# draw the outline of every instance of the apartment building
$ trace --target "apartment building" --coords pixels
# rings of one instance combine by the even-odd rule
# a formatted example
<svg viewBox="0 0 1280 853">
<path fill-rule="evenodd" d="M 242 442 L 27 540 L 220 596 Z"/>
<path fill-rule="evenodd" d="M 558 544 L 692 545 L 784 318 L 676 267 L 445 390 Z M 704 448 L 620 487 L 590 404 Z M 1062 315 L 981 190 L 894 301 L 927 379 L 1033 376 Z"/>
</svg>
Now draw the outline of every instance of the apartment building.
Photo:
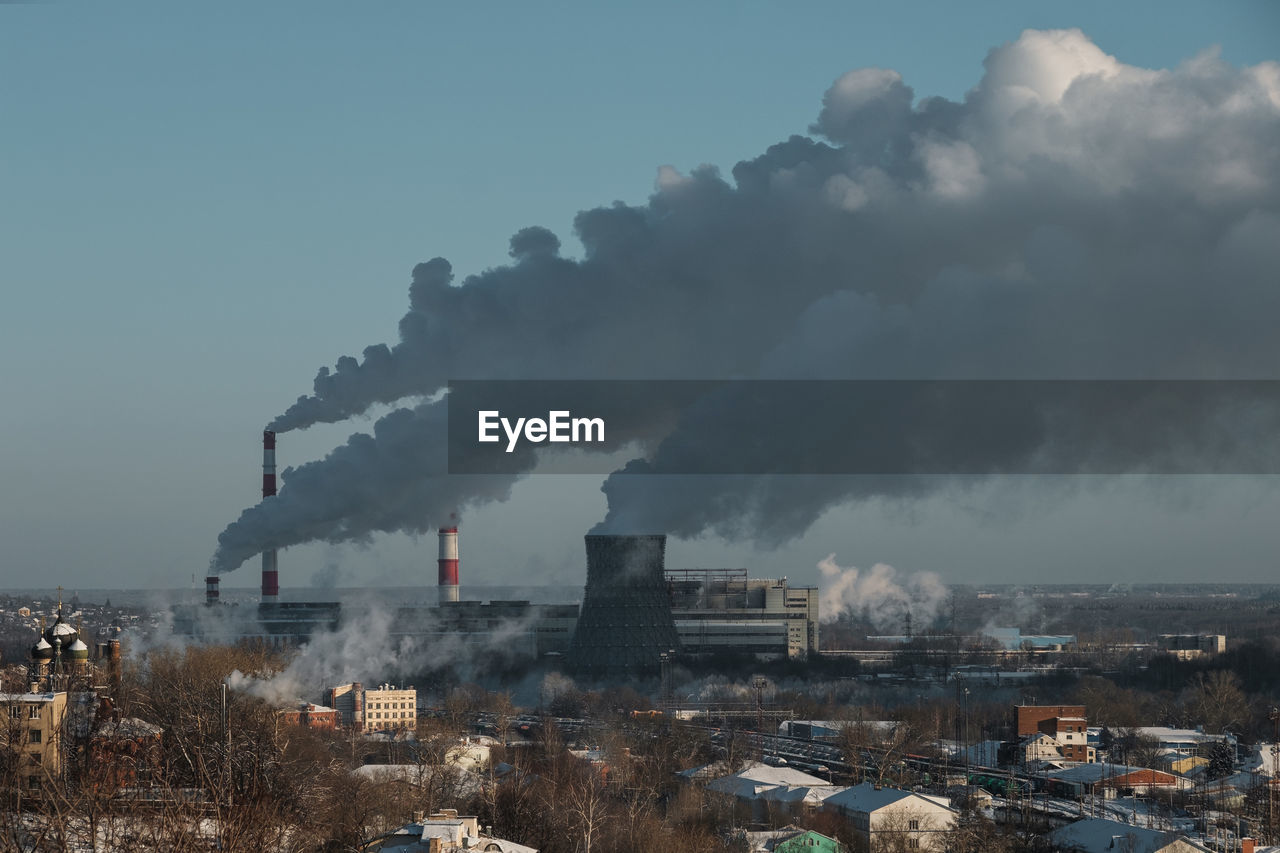
<svg viewBox="0 0 1280 853">
<path fill-rule="evenodd" d="M 42 779 L 59 776 L 62 771 L 62 736 L 67 710 L 67 692 L 30 692 L 26 693 L 0 693 L 0 734 L 4 744 L 15 755 L 19 773 L 26 777 L 29 788 L 39 788 Z"/>
</svg>

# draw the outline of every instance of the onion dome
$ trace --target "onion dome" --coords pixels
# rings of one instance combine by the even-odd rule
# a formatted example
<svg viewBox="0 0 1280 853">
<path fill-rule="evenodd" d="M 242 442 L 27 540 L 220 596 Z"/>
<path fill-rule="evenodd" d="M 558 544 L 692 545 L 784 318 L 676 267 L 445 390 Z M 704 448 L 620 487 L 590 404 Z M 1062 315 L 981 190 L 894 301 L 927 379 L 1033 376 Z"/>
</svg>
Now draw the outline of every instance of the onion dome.
<svg viewBox="0 0 1280 853">
<path fill-rule="evenodd" d="M 68 657 L 72 660 L 83 660 L 87 661 L 89 658 L 89 648 L 81 639 L 77 638 L 68 648 Z"/>
<path fill-rule="evenodd" d="M 42 637 L 31 647 L 30 654 L 32 662 L 46 662 L 52 660 L 54 653 L 52 645 Z"/>
<path fill-rule="evenodd" d="M 52 646 L 56 641 L 60 641 L 62 649 L 68 649 L 78 638 L 78 633 L 74 627 L 64 621 L 60 610 L 58 616 L 52 626 L 45 630 L 44 637 Z"/>
</svg>

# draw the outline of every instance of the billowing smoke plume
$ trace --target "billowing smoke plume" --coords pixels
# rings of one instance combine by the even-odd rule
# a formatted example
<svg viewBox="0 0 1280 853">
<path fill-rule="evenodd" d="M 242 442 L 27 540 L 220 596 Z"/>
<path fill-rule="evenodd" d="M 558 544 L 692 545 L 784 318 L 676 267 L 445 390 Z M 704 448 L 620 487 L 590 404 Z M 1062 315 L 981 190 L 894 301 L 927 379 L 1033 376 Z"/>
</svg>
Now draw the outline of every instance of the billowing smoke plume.
<svg viewBox="0 0 1280 853">
<path fill-rule="evenodd" d="M 836 564 L 834 552 L 818 563 L 821 576 L 820 609 L 823 621 L 834 621 L 846 613 L 868 621 L 880 631 L 903 631 L 908 615 L 913 626 L 922 630 L 935 621 L 945 604 L 948 591 L 938 575 L 932 572 L 917 572 L 904 577 L 893 567 L 879 562 L 866 571 L 853 567 L 844 568 Z"/>
<path fill-rule="evenodd" d="M 664 167 L 648 204 L 585 210 L 574 224 L 586 253 L 580 261 L 559 257 L 559 239 L 542 228 L 525 229 L 511 238 L 512 263 L 451 285 L 452 269 L 442 258 L 416 266 L 397 345 L 372 347 L 319 372 L 312 390 L 270 425 L 279 431 L 348 418 L 374 404 L 436 394 L 449 378 L 1272 378 L 1280 351 L 1272 323 L 1280 308 L 1273 272 L 1280 264 L 1280 71 L 1276 62 L 1239 70 L 1206 53 L 1172 70 L 1137 69 L 1107 55 L 1078 31 L 1029 32 L 988 54 L 983 76 L 961 102 L 918 96 L 895 71 L 852 70 L 828 89 L 810 136 L 795 136 L 734 167 L 731 182 L 708 166 L 683 175 Z M 512 478 L 442 478 L 443 419 L 439 402 L 393 413 L 322 461 L 286 473 L 279 498 L 248 511 L 221 536 L 214 570 L 229 571 L 258 550 L 306 541 L 360 539 L 381 530 L 419 530 L 451 509 L 505 497 Z M 618 475 L 609 481 L 609 532 L 744 533 L 770 543 L 798 534 L 828 507 L 856 497 L 929 491 L 930 483 L 846 478 L 687 478 L 678 482 Z M 699 435 L 616 426 L 696 452 Z M 821 412 L 796 413 L 820 422 Z"/>
</svg>

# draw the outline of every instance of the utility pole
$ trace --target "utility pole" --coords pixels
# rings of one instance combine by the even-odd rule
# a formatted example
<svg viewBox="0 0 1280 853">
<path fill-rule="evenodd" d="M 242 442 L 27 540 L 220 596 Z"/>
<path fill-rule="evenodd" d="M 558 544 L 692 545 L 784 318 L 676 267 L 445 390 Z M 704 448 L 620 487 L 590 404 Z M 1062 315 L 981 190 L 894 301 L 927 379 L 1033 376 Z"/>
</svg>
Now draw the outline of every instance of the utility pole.
<svg viewBox="0 0 1280 853">
<path fill-rule="evenodd" d="M 763 693 L 769 682 L 762 676 L 755 676 L 752 681 L 752 686 L 756 693 L 757 732 L 763 732 Z"/>
</svg>

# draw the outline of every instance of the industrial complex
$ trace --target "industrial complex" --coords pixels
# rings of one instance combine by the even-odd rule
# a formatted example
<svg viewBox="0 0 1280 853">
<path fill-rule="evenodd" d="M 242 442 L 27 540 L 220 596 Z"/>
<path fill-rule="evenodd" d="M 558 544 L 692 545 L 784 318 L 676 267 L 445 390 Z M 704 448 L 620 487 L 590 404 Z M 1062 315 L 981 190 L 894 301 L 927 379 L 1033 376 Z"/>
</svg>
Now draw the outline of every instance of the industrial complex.
<svg viewBox="0 0 1280 853">
<path fill-rule="evenodd" d="M 819 650 L 818 589 L 791 585 L 786 578 L 751 579 L 745 569 L 667 569 L 665 561 L 666 535 L 586 535 L 586 581 L 581 602 L 539 604 L 524 600 L 466 600 L 460 597 L 459 529 L 454 517 L 438 528 L 437 591 L 434 599 L 395 606 L 390 631 L 394 640 L 412 639 L 425 644 L 461 644 L 503 648 L 525 657 L 557 657 L 566 669 L 592 679 L 657 673 L 665 656 L 749 655 L 764 659 L 803 658 Z M 276 646 L 301 644 L 317 633 L 336 630 L 344 625 L 343 607 L 339 601 L 281 601 L 278 556 L 273 548 L 261 554 L 261 597 L 255 611 L 222 602 L 218 575 L 207 576 L 204 606 L 180 605 L 173 610 L 175 632 L 192 637 L 254 639 Z M 263 433 L 262 493 L 264 500 L 276 496 L 275 432 Z"/>
</svg>

